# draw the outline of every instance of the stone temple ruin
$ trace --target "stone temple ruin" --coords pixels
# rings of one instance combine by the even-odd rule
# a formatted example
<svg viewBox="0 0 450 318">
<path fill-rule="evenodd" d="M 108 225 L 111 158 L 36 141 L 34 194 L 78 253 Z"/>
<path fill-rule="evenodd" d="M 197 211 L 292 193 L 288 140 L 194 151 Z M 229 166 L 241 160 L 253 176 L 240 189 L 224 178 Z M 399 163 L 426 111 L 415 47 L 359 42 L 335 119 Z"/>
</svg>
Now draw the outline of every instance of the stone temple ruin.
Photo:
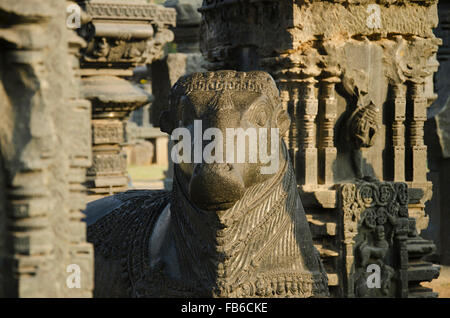
<svg viewBox="0 0 450 318">
<path fill-rule="evenodd" d="M 449 4 L 435 0 L 202 0 L 168 0 L 161 4 L 143 0 L 2 0 L 0 6 L 0 183 L 0 297 L 239 297 L 438 297 L 437 293 L 421 284 L 438 278 L 441 264 L 449 264 L 450 254 L 447 172 L 449 151 L 448 45 Z M 176 127 L 193 127 L 194 118 L 203 120 L 205 128 L 254 127 L 278 127 L 282 133 L 279 171 L 266 177 L 256 173 L 253 164 L 205 163 L 197 164 L 171 163 L 166 174 L 165 191 L 128 191 L 126 144 L 135 138 L 168 137 Z M 380 286 L 374 289 L 367 285 L 371 267 L 380 269 Z M 140 126 L 126 123 L 140 110 Z M 79 272 L 82 281 L 68 281 L 69 274 Z M 148 86 L 136 81 L 138 71 Z M 169 142 L 166 157 L 170 155 L 174 142 Z"/>
</svg>

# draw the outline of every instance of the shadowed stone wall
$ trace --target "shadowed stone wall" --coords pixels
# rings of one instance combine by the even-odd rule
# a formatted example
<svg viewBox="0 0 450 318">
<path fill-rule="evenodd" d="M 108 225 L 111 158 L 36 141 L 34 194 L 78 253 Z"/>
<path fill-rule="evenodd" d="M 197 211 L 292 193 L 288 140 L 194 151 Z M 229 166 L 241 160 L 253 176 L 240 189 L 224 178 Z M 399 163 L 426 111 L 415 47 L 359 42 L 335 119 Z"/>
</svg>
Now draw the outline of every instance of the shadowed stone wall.
<svg viewBox="0 0 450 318">
<path fill-rule="evenodd" d="M 430 108 L 428 112 L 428 120 L 425 126 L 425 137 L 428 148 L 429 179 L 433 182 L 433 197 L 427 204 L 426 210 L 430 217 L 430 222 L 429 226 L 424 233 L 424 236 L 433 240 L 437 246 L 437 250 L 434 255 L 433 259 L 443 264 L 450 264 L 450 215 L 448 207 L 450 206 L 450 169 L 450 84 L 449 76 L 450 70 L 450 3 L 441 0 L 438 7 L 439 19 L 439 25 L 435 32 L 436 36 L 442 38 L 443 44 L 439 49 L 438 53 L 439 69 L 434 78 L 435 85 L 438 95 L 436 100 Z"/>
</svg>

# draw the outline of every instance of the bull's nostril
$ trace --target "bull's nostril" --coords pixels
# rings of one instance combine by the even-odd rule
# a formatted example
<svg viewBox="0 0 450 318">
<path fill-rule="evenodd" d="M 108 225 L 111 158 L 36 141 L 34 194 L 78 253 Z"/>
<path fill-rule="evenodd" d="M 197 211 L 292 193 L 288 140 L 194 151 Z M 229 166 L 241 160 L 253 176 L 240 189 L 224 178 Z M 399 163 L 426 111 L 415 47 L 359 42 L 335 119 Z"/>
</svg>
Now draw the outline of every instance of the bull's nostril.
<svg viewBox="0 0 450 318">
<path fill-rule="evenodd" d="M 218 171 L 223 172 L 228 172 L 232 170 L 233 170 L 233 166 L 231 164 L 225 163 L 220 163 L 222 164 L 218 164 L 215 166 Z"/>
</svg>

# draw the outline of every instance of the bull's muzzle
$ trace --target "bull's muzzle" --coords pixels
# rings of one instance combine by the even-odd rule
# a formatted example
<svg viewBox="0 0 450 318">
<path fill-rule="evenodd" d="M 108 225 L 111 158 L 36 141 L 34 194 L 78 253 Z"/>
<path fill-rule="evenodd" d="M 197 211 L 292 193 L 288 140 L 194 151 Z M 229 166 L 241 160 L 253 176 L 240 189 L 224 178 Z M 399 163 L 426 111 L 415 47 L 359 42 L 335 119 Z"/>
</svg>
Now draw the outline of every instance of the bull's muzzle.
<svg viewBox="0 0 450 318">
<path fill-rule="evenodd" d="M 196 164 L 189 185 L 189 194 L 191 199 L 200 209 L 214 211 L 227 209 L 233 206 L 242 196 L 244 194 L 245 188 L 241 173 L 232 164 L 220 163 L 209 164 L 203 163 L 201 164 Z"/>
</svg>

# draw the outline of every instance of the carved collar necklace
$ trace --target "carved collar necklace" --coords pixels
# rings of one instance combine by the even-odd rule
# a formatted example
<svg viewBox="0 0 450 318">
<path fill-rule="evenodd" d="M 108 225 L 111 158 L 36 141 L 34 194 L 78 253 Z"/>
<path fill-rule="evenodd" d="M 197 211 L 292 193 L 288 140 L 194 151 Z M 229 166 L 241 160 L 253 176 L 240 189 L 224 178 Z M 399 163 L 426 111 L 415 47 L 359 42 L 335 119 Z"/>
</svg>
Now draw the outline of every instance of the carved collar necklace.
<svg viewBox="0 0 450 318">
<path fill-rule="evenodd" d="M 301 252 L 295 237 L 295 231 L 299 232 L 294 223 L 296 206 L 299 202 L 294 172 L 289 161 L 286 160 L 275 176 L 266 181 L 249 188 L 235 205 L 228 210 L 214 212 L 200 210 L 190 202 L 184 188 L 178 181 L 176 168 L 172 195 L 170 237 L 175 246 L 182 273 L 184 288 L 169 281 L 168 286 L 176 285 L 179 290 L 190 291 L 197 295 L 226 297 L 277 296 L 312 296 L 316 291 L 324 289 L 322 275 L 305 270 L 301 259 Z M 282 148 L 287 158 L 287 150 L 283 143 Z M 313 284 L 319 281 L 319 285 Z"/>
</svg>

